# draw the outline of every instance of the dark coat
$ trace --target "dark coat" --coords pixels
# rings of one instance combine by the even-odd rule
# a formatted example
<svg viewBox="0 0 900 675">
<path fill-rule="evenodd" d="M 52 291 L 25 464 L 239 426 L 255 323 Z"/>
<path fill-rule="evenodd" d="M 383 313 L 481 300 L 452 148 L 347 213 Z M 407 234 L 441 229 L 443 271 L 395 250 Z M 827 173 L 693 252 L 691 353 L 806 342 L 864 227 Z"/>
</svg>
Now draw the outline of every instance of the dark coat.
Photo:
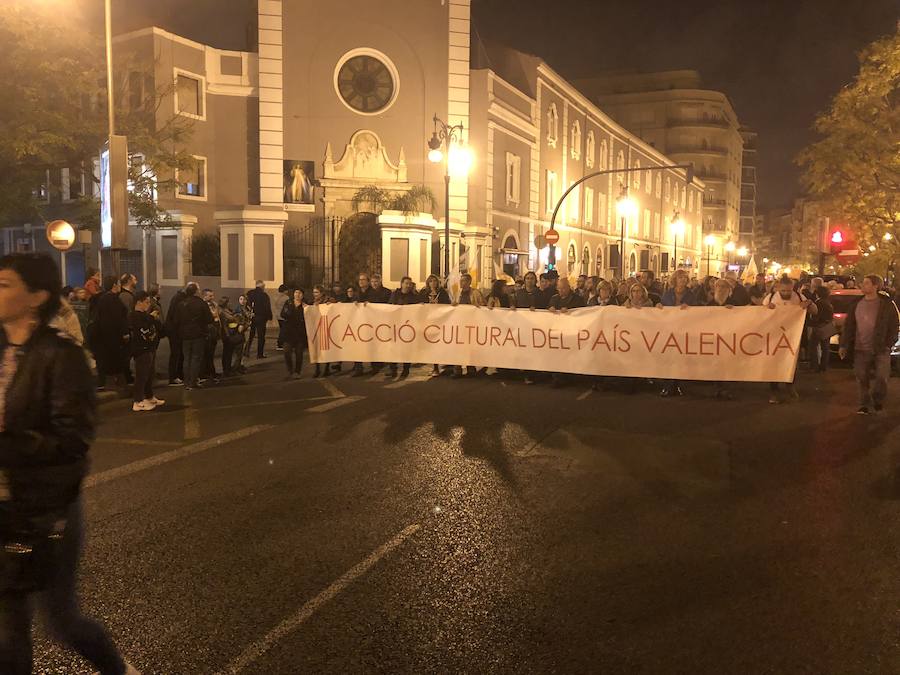
<svg viewBox="0 0 900 675">
<path fill-rule="evenodd" d="M 159 345 L 161 325 L 154 317 L 147 312 L 135 310 L 129 313 L 128 321 L 130 333 L 129 348 L 132 356 L 139 356 L 147 352 L 155 351 Z"/>
<path fill-rule="evenodd" d="M 439 289 L 433 303 L 430 294 L 430 290 L 426 287 L 420 294 L 422 304 L 450 304 L 450 297 L 446 290 L 442 288 Z"/>
<path fill-rule="evenodd" d="M 282 336 L 283 342 L 292 345 L 299 345 L 306 346 L 307 338 L 307 334 L 303 306 L 297 308 L 292 300 L 284 305 L 281 313 L 281 317 L 284 322 L 283 327 Z"/>
<path fill-rule="evenodd" d="M 392 295 L 392 291 L 382 286 L 377 289 L 370 287 L 370 292 L 368 296 L 368 302 L 380 304 L 387 304 L 391 302 Z"/>
<path fill-rule="evenodd" d="M 545 294 L 539 288 L 535 287 L 534 291 L 530 293 L 524 287 L 517 290 L 515 296 L 515 304 L 517 308 L 524 308 L 547 309 Z"/>
<path fill-rule="evenodd" d="M 402 293 L 400 289 L 396 289 L 391 296 L 390 304 L 400 305 L 419 304 L 422 302 L 420 297 L 416 292 Z"/>
<path fill-rule="evenodd" d="M 195 295 L 186 297 L 176 308 L 176 325 L 177 333 L 182 340 L 188 340 L 200 338 L 209 338 L 209 326 L 215 323 L 214 318 L 207 302 Z"/>
<path fill-rule="evenodd" d="M 0 435 L 0 465 L 9 483 L 10 500 L 0 502 L 0 536 L 10 542 L 16 536 L 47 533 L 54 522 L 63 517 L 69 507 L 78 497 L 88 466 L 86 455 L 94 434 L 96 411 L 93 379 L 83 351 L 79 346 L 59 335 L 55 330 L 42 325 L 20 350 L 17 368 L 5 395 L 4 430 Z M 0 330 L 0 347 L 7 347 L 6 335 Z M 124 305 L 112 294 L 112 298 L 124 311 Z"/>
<path fill-rule="evenodd" d="M 187 297 L 186 293 L 182 290 L 178 290 L 170 301 L 165 319 L 165 329 L 166 335 L 171 339 L 180 340 L 180 336 L 177 331 L 177 310 L 179 306 Z"/>
<path fill-rule="evenodd" d="M 900 330 L 900 315 L 896 304 L 887 296 L 883 294 L 878 294 L 879 304 L 873 338 L 873 345 L 876 353 L 888 353 L 898 340 L 898 330 Z M 840 347 L 852 352 L 855 344 L 857 327 L 856 310 L 858 303 L 862 301 L 862 297 L 849 308 L 841 333 Z"/>
<path fill-rule="evenodd" d="M 733 289 L 728 303 L 734 306 L 747 306 L 751 304 L 751 300 L 749 292 L 739 281 Z"/>
<path fill-rule="evenodd" d="M 583 298 L 575 292 L 571 292 L 565 299 L 560 294 L 555 294 L 551 299 L 549 305 L 549 309 L 573 309 L 586 306 L 585 305 Z"/>
<path fill-rule="evenodd" d="M 254 288 L 247 293 L 247 300 L 253 310 L 254 316 L 253 321 L 254 325 L 265 325 L 273 318 L 273 314 L 271 300 L 266 292 L 262 289 L 258 288 Z"/>
<path fill-rule="evenodd" d="M 120 373 L 124 368 L 126 339 L 129 333 L 126 308 L 115 293 L 108 291 L 97 297 L 93 309 L 93 317 L 89 339 L 89 344 L 98 362 L 98 369 L 102 372 L 110 375 Z"/>
</svg>

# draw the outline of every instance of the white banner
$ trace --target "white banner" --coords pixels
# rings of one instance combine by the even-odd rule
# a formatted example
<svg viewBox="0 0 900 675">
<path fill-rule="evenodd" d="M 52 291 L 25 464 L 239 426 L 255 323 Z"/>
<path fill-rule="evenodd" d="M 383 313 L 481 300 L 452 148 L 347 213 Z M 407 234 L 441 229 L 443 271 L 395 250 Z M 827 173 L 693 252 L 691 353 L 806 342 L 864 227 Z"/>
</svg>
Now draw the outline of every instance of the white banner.
<svg viewBox="0 0 900 675">
<path fill-rule="evenodd" d="M 720 381 L 786 382 L 793 381 L 805 313 L 800 307 L 710 307 L 625 309 L 621 307 L 583 308 L 564 313 L 426 304 L 416 305 L 353 304 L 341 303 L 306 307 L 305 314 L 311 361 L 407 362 L 452 365 L 465 365 L 608 376 Z"/>
</svg>

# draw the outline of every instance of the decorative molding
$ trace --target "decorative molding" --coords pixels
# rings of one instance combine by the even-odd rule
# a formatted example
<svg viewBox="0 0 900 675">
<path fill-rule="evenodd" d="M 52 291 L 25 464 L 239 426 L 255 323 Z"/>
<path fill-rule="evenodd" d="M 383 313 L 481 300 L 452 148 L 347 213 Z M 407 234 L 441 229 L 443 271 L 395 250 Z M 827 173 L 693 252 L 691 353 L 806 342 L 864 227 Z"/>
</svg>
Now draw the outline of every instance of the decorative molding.
<svg viewBox="0 0 900 675">
<path fill-rule="evenodd" d="M 339 161 L 334 162 L 330 142 L 326 148 L 323 178 L 334 180 L 355 180 L 366 179 L 374 183 L 407 183 L 407 168 L 403 148 L 401 147 L 397 164 L 391 162 L 379 136 L 373 131 L 365 129 L 354 132 Z"/>
</svg>

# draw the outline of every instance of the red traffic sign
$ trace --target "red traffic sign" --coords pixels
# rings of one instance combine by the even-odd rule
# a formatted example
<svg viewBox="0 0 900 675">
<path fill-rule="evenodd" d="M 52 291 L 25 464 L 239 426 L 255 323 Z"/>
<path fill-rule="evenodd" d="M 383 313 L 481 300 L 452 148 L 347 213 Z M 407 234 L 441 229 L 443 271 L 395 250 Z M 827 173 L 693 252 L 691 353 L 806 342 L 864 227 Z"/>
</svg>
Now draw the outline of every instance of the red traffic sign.
<svg viewBox="0 0 900 675">
<path fill-rule="evenodd" d="M 544 239 L 548 245 L 555 245 L 559 241 L 560 237 L 559 233 L 554 229 L 549 229 L 544 235 Z"/>
</svg>

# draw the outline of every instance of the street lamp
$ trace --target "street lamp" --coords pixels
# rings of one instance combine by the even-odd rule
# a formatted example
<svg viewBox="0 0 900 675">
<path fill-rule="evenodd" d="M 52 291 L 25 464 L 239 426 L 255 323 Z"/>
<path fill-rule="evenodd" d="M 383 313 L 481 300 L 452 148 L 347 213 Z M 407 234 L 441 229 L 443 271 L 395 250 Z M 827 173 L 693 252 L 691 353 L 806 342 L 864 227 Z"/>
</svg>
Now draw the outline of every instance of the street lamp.
<svg viewBox="0 0 900 675">
<path fill-rule="evenodd" d="M 742 246 L 737 250 L 737 254 L 739 258 L 744 258 L 748 256 L 748 251 L 747 247 Z"/>
<path fill-rule="evenodd" d="M 675 269 L 678 269 L 677 246 L 679 236 L 683 236 L 685 231 L 685 222 L 680 216 L 679 212 L 676 209 L 673 213 L 671 224 L 674 237 L 674 259 Z"/>
<path fill-rule="evenodd" d="M 617 200 L 617 212 L 620 217 L 620 258 L 621 280 L 625 280 L 625 237 L 627 222 L 628 218 L 634 216 L 637 212 L 638 207 L 634 200 L 629 197 L 627 184 L 623 184 L 619 198 Z"/>
<path fill-rule="evenodd" d="M 888 232 L 886 232 L 883 236 L 883 240 L 886 242 L 890 242 L 894 238 L 892 233 Z"/>
<path fill-rule="evenodd" d="M 445 190 L 444 265 L 443 274 L 446 278 L 450 272 L 450 185 L 451 173 L 455 177 L 464 177 L 468 172 L 472 163 L 471 151 L 463 143 L 463 135 L 464 127 L 462 122 L 455 125 L 449 125 L 435 115 L 433 119 L 434 129 L 432 138 L 428 142 L 428 159 L 433 163 L 445 162 Z"/>
<path fill-rule="evenodd" d="M 711 276 L 710 275 L 710 268 L 712 247 L 716 244 L 716 238 L 712 235 L 707 235 L 704 239 L 704 243 L 707 248 L 707 277 Z"/>
</svg>

